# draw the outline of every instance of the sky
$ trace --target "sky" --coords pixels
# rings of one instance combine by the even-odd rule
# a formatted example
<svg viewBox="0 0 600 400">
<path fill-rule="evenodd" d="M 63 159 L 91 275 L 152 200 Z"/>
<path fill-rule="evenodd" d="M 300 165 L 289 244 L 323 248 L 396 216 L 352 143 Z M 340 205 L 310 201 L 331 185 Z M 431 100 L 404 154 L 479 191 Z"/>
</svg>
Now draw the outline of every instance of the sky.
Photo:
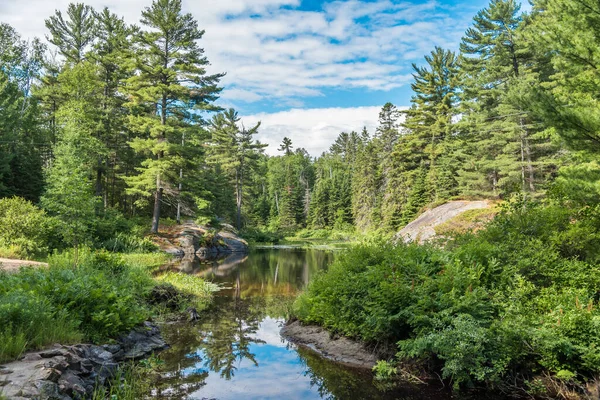
<svg viewBox="0 0 600 400">
<path fill-rule="evenodd" d="M 314 157 L 326 150 L 340 132 L 366 128 L 374 132 L 380 107 L 387 102 L 403 107 L 410 106 L 412 63 L 424 64 L 424 57 L 436 46 L 457 50 L 460 39 L 469 26 L 474 15 L 488 4 L 487 0 L 348 0 L 340 1 L 290 0 L 183 0 L 184 11 L 192 13 L 205 33 L 201 43 L 211 64 L 209 72 L 227 72 L 222 82 L 223 90 L 218 104 L 226 108 L 235 107 L 246 125 L 262 121 L 258 138 L 269 145 L 266 153 L 275 154 L 284 136 L 290 137 L 295 147 L 305 147 Z M 13 25 L 26 39 L 34 36 L 43 37 L 47 34 L 44 22 L 57 9 L 65 11 L 70 0 L 0 0 L 0 21 Z M 106 6 L 130 23 L 139 23 L 141 10 L 150 4 L 152 0 L 89 0 L 85 2 L 98 10 Z"/>
</svg>

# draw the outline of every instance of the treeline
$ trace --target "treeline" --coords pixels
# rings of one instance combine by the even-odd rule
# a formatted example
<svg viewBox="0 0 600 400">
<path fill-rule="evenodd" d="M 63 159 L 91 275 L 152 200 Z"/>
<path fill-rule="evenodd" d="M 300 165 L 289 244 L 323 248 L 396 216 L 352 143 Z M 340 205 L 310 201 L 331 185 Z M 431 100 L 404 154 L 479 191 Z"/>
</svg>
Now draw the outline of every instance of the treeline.
<svg viewBox="0 0 600 400">
<path fill-rule="evenodd" d="M 590 2 L 534 1 L 532 13 L 523 14 L 517 1 L 494 0 L 474 17 L 473 24 L 465 33 L 458 53 L 436 47 L 425 59 L 425 66 L 414 65 L 413 95 L 409 109 L 402 110 L 389 103 L 382 108 L 376 132 L 342 133 L 328 151 L 305 168 L 307 161 L 301 150 L 269 160 L 271 216 L 265 223 L 281 227 L 296 225 L 312 228 L 334 228 L 355 227 L 362 231 L 381 230 L 394 231 L 413 219 L 424 207 L 454 198 L 509 198 L 514 195 L 536 198 L 545 196 L 549 190 L 558 190 L 554 183 L 560 167 L 573 178 L 577 170 L 597 169 L 588 152 L 598 147 L 597 98 L 595 92 L 597 41 L 593 37 L 598 33 L 597 6 Z M 273 187 L 275 172 L 292 163 L 295 176 Z M 292 212 L 281 206 L 289 203 L 295 208 Z"/>
<path fill-rule="evenodd" d="M 460 44 L 459 53 L 435 47 L 422 66 L 414 65 L 413 97 L 410 108 L 403 111 L 390 103 L 383 106 L 376 131 L 341 133 L 329 150 L 316 159 L 286 138 L 277 157 L 265 156 L 264 145 L 254 139 L 260 124 L 245 128 L 235 110 L 222 110 L 216 106 L 222 74 L 208 72 L 209 62 L 198 42 L 204 34 L 190 14 L 182 13 L 180 0 L 156 0 L 141 13 L 140 25 L 130 25 L 106 8 L 100 11 L 76 3 L 46 19 L 49 45 L 38 40 L 25 41 L 7 24 L 0 25 L 0 197 L 20 196 L 37 203 L 63 221 L 66 240 L 75 244 L 89 233 L 91 220 L 114 215 L 153 217 L 152 231 L 156 232 L 161 217 L 235 223 L 239 227 L 292 231 L 302 228 L 372 231 L 395 231 L 427 206 L 453 198 L 506 198 L 518 194 L 533 198 L 543 196 L 550 190 L 565 190 L 573 179 L 586 179 L 599 172 L 591 154 L 600 147 L 598 130 L 596 68 L 598 30 L 595 3 L 587 0 L 571 1 L 536 0 L 530 13 L 522 14 L 516 0 L 494 0 L 476 15 Z M 553 184 L 562 166 L 563 187 Z"/>
</svg>

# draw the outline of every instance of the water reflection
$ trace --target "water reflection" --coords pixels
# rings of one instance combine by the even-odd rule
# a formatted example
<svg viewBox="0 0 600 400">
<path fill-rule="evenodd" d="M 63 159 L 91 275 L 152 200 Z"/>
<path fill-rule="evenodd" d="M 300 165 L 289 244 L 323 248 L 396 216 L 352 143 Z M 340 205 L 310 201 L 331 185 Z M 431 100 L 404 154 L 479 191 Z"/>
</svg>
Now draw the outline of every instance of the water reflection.
<svg viewBox="0 0 600 400">
<path fill-rule="evenodd" d="M 372 384 L 372 377 L 369 371 L 349 369 L 325 359 L 306 349 L 298 348 L 280 337 L 279 332 L 285 315 L 298 291 L 306 287 L 312 276 L 327 266 L 334 258 L 334 253 L 320 250 L 278 249 L 262 249 L 245 256 L 233 255 L 222 261 L 201 262 L 195 259 L 176 266 L 182 272 L 197 274 L 227 287 L 215 300 L 214 306 L 205 312 L 198 324 L 181 323 L 165 327 L 164 333 L 172 348 L 160 355 L 165 362 L 164 372 L 154 384 L 153 397 L 168 399 L 202 398 L 219 399 L 329 399 L 446 398 L 436 393 L 427 393 L 417 397 L 379 392 Z"/>
</svg>

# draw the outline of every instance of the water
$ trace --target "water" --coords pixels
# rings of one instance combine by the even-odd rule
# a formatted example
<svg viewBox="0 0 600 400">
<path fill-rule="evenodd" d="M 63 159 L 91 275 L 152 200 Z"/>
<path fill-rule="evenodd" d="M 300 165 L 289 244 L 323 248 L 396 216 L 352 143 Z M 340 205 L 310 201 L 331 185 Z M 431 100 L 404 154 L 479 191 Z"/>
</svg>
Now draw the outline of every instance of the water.
<svg viewBox="0 0 600 400">
<path fill-rule="evenodd" d="M 306 348 L 297 346 L 281 337 L 279 333 L 286 313 L 294 299 L 316 273 L 327 268 L 336 254 L 330 251 L 281 248 L 255 250 L 248 256 L 234 255 L 220 262 L 202 264 L 197 261 L 182 263 L 175 267 L 184 273 L 196 274 L 227 287 L 216 295 L 213 308 L 204 313 L 200 322 L 168 325 L 162 331 L 172 347 L 160 355 L 164 363 L 161 376 L 154 384 L 153 396 L 166 399 L 402 399 L 448 399 L 442 391 L 429 387 L 408 387 L 389 392 L 381 392 L 374 386 L 371 371 L 349 368 L 326 359 Z"/>
</svg>

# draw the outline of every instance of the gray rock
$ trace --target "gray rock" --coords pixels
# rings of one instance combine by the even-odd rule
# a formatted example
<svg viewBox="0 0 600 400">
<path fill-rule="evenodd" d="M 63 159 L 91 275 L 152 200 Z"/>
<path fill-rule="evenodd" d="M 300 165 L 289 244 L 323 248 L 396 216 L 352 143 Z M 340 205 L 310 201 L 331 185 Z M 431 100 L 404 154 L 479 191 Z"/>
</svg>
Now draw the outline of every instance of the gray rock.
<svg viewBox="0 0 600 400">
<path fill-rule="evenodd" d="M 38 352 L 29 353 L 19 360 L 0 367 L 0 386 L 2 395 L 10 399 L 45 399 L 68 400 L 90 398 L 96 384 L 104 384 L 108 378 L 112 378 L 119 367 L 119 361 L 125 360 L 128 353 L 128 359 L 140 359 L 154 352 L 167 347 L 157 326 L 148 322 L 119 339 L 117 344 L 98 346 L 94 345 L 58 346 Z"/>
</svg>

